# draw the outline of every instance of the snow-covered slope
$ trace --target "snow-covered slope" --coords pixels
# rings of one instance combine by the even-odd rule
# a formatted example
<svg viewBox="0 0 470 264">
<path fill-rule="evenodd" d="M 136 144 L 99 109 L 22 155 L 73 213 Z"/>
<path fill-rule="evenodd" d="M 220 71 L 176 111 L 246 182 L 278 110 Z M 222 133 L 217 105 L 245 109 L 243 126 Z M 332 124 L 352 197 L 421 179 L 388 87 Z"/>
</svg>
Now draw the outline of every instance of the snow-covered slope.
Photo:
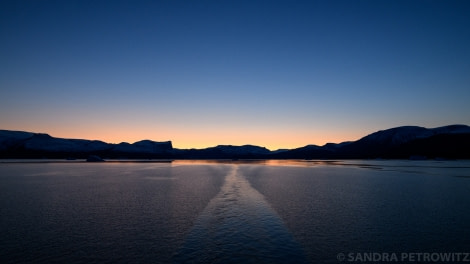
<svg viewBox="0 0 470 264">
<path fill-rule="evenodd" d="M 440 134 L 449 134 L 470 133 L 470 127 L 465 125 L 452 125 L 429 129 L 427 128 L 416 126 L 405 126 L 393 128 L 376 132 L 369 135 L 359 140 L 359 141 L 366 142 L 370 144 L 379 144 L 389 146 L 395 146 L 403 144 L 411 141 L 417 139 L 429 138 L 429 137 Z"/>
<path fill-rule="evenodd" d="M 470 127 L 465 125 L 448 125 L 450 126 L 445 126 L 432 129 L 430 130 L 432 130 L 434 134 L 469 134 L 470 132 Z"/>
<path fill-rule="evenodd" d="M 100 151 L 105 150 L 110 148 L 109 144 L 101 141 L 97 141 L 76 139 L 70 139 L 54 138 L 47 134 L 34 134 L 33 136 L 24 142 L 23 146 L 26 150 L 29 149 L 38 151 L 57 152 L 85 152 Z"/>
<path fill-rule="evenodd" d="M 114 146 L 113 151 L 127 153 L 159 153 L 163 151 L 168 151 L 172 149 L 172 145 L 171 141 L 161 142 L 156 142 L 148 140 L 144 140 L 136 142 L 134 144 L 130 144 L 125 142 L 118 144 Z"/>
<path fill-rule="evenodd" d="M 226 154 L 234 154 L 238 155 L 247 154 L 267 154 L 271 152 L 266 148 L 252 145 L 232 146 L 234 145 L 219 145 L 213 148 L 210 148 L 215 151 L 219 151 Z"/>
<path fill-rule="evenodd" d="M 401 144 L 417 138 L 423 138 L 432 136 L 433 132 L 430 130 L 422 127 L 414 126 L 401 126 L 403 127 L 398 127 L 390 129 L 384 130 L 379 131 L 371 134 L 359 140 L 361 142 L 372 144 L 383 144 L 389 146 L 393 146 Z"/>
<path fill-rule="evenodd" d="M 47 134 L 16 131 L 0 130 L 0 151 L 9 153 L 15 156 L 24 156 L 29 153 L 61 153 L 73 155 L 75 154 L 98 153 L 111 154 L 115 152 L 122 154 L 128 153 L 157 154 L 172 150 L 172 145 L 170 141 L 164 142 L 156 142 L 148 140 L 139 141 L 133 144 L 125 143 L 117 144 L 111 144 L 95 140 L 73 139 L 55 138 Z"/>
<path fill-rule="evenodd" d="M 406 158 L 412 155 L 431 156 L 466 157 L 469 155 L 465 153 L 465 146 L 469 145 L 470 127 L 465 125 L 453 125 L 429 129 L 424 127 L 412 126 L 404 126 L 378 131 L 340 148 L 336 152 L 337 156 L 348 158 L 392 157 L 397 158 Z M 456 143 L 461 141 L 461 144 Z"/>
<path fill-rule="evenodd" d="M 10 148 L 33 136 L 35 134 L 34 133 L 19 131 L 0 130 L 0 150 L 5 150 Z"/>
</svg>

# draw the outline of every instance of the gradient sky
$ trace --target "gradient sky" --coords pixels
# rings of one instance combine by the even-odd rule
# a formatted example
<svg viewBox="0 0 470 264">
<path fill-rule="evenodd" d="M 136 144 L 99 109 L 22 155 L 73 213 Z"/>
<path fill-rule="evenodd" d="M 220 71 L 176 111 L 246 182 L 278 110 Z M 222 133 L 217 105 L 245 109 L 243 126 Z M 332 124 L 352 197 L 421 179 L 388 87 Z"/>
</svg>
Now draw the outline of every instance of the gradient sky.
<svg viewBox="0 0 470 264">
<path fill-rule="evenodd" d="M 172 140 L 174 146 L 180 148 L 199 148 L 225 144 L 254 144 L 273 149 L 354 140 L 378 130 L 404 125 L 435 127 L 452 124 L 470 124 L 470 1 L 394 1 L 255 1 L 35 1 L 14 1 L 0 1 L 0 128 L 48 133 L 55 137 L 97 139 L 114 143 L 148 139 L 157 141 Z"/>
</svg>

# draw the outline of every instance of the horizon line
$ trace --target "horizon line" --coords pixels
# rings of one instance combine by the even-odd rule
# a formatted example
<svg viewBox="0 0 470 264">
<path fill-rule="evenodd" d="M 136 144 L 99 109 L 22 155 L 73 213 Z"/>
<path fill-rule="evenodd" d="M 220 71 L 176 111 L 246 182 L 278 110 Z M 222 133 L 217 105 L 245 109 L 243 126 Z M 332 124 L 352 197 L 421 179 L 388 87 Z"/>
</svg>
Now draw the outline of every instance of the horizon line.
<svg viewBox="0 0 470 264">
<path fill-rule="evenodd" d="M 170 142 L 173 148 L 178 149 L 203 149 L 212 148 L 220 146 L 234 146 L 238 147 L 245 146 L 251 146 L 262 147 L 272 151 L 287 149 L 293 149 L 300 148 L 308 146 L 316 146 L 320 147 L 324 146 L 328 144 L 340 144 L 348 142 L 353 142 L 361 139 L 362 138 L 377 132 L 392 129 L 403 127 L 419 127 L 427 129 L 434 129 L 451 126 L 457 126 L 459 125 L 468 127 L 470 125 L 464 124 L 451 124 L 449 125 L 440 126 L 434 127 L 427 127 L 415 125 L 405 125 L 376 130 L 365 134 L 356 139 L 349 140 L 345 140 L 338 142 L 333 142 L 329 141 L 322 144 L 306 143 L 308 144 L 299 145 L 291 147 L 277 147 L 267 146 L 263 144 L 244 143 L 240 144 L 223 143 L 215 144 L 216 145 L 210 144 L 187 147 L 175 146 L 175 141 L 170 139 L 166 140 L 155 140 L 147 138 L 136 140 L 138 141 L 109 141 L 95 138 L 85 137 L 62 137 L 53 135 L 53 133 L 43 132 L 34 132 L 25 130 L 11 129 L 0 129 L 6 131 L 23 132 L 35 134 L 43 134 L 48 135 L 54 138 L 64 139 L 71 140 L 83 140 L 98 141 L 103 142 L 107 144 L 113 144 L 117 145 L 122 143 L 131 144 L 146 140 L 159 143 Z"/>
</svg>

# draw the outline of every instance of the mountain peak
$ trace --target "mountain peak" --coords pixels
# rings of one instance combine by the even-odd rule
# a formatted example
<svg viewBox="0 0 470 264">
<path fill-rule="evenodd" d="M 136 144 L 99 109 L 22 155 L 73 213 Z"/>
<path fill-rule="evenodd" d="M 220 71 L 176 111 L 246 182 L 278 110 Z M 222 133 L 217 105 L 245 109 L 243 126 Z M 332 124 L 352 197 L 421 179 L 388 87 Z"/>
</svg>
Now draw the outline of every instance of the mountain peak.
<svg viewBox="0 0 470 264">
<path fill-rule="evenodd" d="M 156 142 L 146 139 L 130 144 L 125 142 L 118 144 L 111 144 L 100 141 L 77 139 L 71 139 L 55 138 L 47 134 L 16 131 L 0 130 L 0 158 L 34 158 L 47 157 L 51 158 L 84 157 L 91 155 L 97 155 L 107 158 L 183 158 L 217 159 L 226 158 L 273 159 L 286 158 L 290 159 L 352 158 L 372 158 L 376 157 L 391 158 L 407 158 L 413 155 L 436 157 L 463 158 L 470 158 L 470 126 L 457 124 L 429 129 L 417 126 L 402 126 L 378 131 L 368 135 L 356 141 L 339 143 L 328 143 L 323 146 L 311 145 L 289 150 L 271 151 L 264 147 L 253 145 L 221 145 L 204 149 L 174 149 L 171 141 Z"/>
</svg>

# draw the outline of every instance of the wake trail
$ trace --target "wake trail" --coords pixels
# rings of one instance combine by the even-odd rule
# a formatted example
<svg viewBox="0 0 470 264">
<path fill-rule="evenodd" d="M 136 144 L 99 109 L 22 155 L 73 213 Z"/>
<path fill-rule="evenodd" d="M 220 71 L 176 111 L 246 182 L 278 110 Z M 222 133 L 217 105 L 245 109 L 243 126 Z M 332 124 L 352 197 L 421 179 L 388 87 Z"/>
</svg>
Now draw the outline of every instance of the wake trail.
<svg viewBox="0 0 470 264">
<path fill-rule="evenodd" d="M 209 203 L 196 221 L 182 246 L 174 257 L 174 263 L 307 263 L 305 256 L 300 244 L 296 242 L 277 214 L 258 191 L 254 189 L 238 170 L 238 165 L 233 165 L 232 170 L 226 175 L 225 182 L 220 191 Z"/>
</svg>

